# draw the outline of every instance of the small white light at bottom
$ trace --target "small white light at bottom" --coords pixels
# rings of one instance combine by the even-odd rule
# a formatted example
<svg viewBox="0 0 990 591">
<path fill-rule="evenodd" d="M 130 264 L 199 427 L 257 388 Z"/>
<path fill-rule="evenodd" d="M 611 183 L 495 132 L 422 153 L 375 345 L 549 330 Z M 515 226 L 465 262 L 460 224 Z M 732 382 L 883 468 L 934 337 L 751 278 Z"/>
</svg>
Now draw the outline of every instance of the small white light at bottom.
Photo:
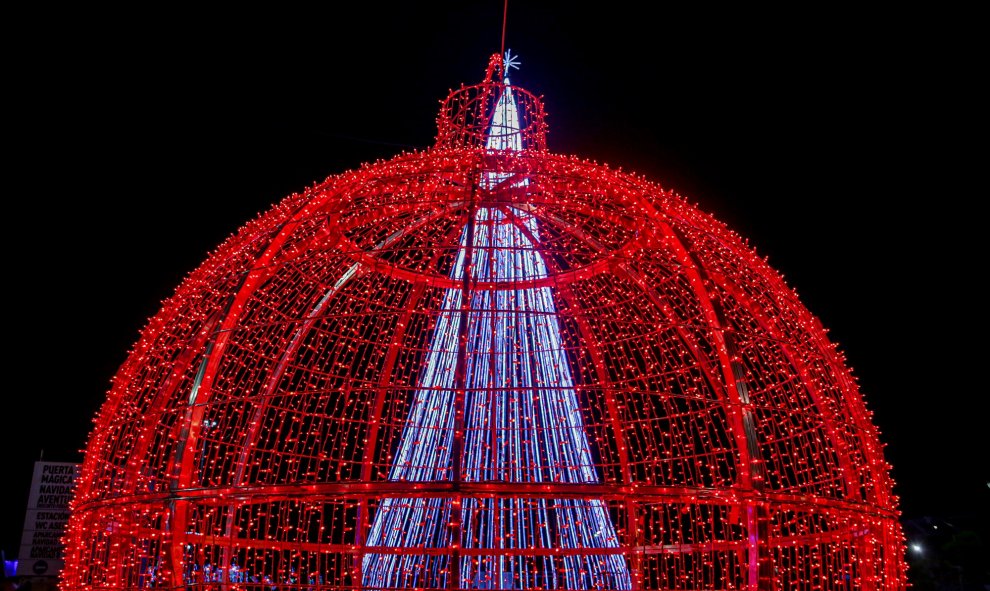
<svg viewBox="0 0 990 591">
<path fill-rule="evenodd" d="M 910 548 L 914 553 L 918 554 L 922 554 L 923 552 L 923 546 L 919 543 L 912 543 L 911 545 L 910 543 Z"/>
</svg>

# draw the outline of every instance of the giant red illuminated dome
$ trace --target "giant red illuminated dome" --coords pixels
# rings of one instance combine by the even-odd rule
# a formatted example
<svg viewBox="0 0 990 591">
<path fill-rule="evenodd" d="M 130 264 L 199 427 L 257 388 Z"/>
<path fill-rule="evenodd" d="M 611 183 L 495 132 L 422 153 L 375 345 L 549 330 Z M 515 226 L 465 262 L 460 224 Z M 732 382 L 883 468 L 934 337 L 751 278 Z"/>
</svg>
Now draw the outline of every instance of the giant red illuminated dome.
<svg viewBox="0 0 990 591">
<path fill-rule="evenodd" d="M 436 146 L 342 174 L 286 199 L 232 236 L 186 279 L 149 324 L 116 377 L 91 435 L 67 537 L 64 589 L 747 589 L 868 590 L 904 588 L 902 537 L 882 448 L 856 385 L 819 323 L 775 272 L 735 234 L 670 191 L 642 178 L 546 150 L 542 105 L 535 96 L 509 83 L 500 56 L 494 56 L 483 83 L 454 91 L 442 105 Z"/>
</svg>

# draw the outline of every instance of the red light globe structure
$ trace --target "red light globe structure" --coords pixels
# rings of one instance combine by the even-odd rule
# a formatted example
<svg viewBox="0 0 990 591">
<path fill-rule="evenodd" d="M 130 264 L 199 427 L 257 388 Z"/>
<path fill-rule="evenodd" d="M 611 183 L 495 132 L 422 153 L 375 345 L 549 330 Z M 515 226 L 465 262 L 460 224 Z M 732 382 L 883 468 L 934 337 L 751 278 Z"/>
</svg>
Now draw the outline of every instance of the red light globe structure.
<svg viewBox="0 0 990 591">
<path fill-rule="evenodd" d="M 483 83 L 454 91 L 442 105 L 436 146 L 366 166 L 289 197 L 241 229 L 189 276 L 152 320 L 117 375 L 89 441 L 66 542 L 65 589 L 748 589 L 867 590 L 904 588 L 903 542 L 886 462 L 856 385 L 824 330 L 777 274 L 734 233 L 672 192 L 641 178 L 546 150 L 542 103 L 509 82 L 502 57 L 493 56 Z"/>
</svg>

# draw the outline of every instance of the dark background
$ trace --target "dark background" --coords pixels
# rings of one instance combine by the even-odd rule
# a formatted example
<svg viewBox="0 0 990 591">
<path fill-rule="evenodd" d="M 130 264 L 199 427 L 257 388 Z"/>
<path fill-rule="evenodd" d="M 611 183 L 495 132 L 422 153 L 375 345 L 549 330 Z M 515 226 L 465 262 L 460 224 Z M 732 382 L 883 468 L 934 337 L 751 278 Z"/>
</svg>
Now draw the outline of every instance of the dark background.
<svg viewBox="0 0 990 591">
<path fill-rule="evenodd" d="M 975 15 L 831 8 L 800 11 L 758 8 L 645 11 L 613 2 L 582 9 L 571 3 L 512 3 L 509 7 L 507 44 L 523 61 L 512 81 L 546 98 L 552 151 L 579 155 L 643 174 L 681 193 L 737 230 L 786 277 L 845 352 L 882 436 L 905 518 L 987 520 L 990 472 L 983 406 L 987 400 L 985 253 L 981 207 L 986 197 L 986 104 L 977 94 L 976 36 L 967 30 Z M 432 144 L 437 104 L 453 86 L 480 81 L 488 56 L 500 49 L 502 4 L 487 3 L 375 5 L 324 14 L 274 15 L 264 11 L 206 15 L 198 12 L 37 14 L 9 22 L 3 88 L 6 150 L 4 322 L 6 343 L 3 461 L 2 547 L 9 559 L 16 555 L 34 460 L 77 461 L 113 374 L 162 300 L 230 233 L 289 193 L 363 163 Z"/>
</svg>

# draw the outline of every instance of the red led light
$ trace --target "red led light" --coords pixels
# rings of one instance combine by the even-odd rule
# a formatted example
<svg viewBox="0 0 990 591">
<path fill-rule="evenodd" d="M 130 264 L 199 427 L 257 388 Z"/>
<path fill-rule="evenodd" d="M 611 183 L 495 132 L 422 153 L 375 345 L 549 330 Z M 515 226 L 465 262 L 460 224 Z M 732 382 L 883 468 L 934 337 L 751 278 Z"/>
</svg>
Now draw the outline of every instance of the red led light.
<svg viewBox="0 0 990 591">
<path fill-rule="evenodd" d="M 790 287 L 739 236 L 668 189 L 603 165 L 546 151 L 543 104 L 524 89 L 510 87 L 520 120 L 511 128 L 526 149 L 492 148 L 492 112 L 508 88 L 495 55 L 483 83 L 454 91 L 442 105 L 435 148 L 370 164 L 288 197 L 230 238 L 182 283 L 146 328 L 117 375 L 88 442 L 67 532 L 64 589 L 372 589 L 372 568 L 421 588 L 550 588 L 879 590 L 905 588 L 904 545 L 892 484 L 875 427 L 840 353 Z M 404 517 L 393 526 L 436 532 L 445 542 L 409 546 L 388 542 L 386 512 Z M 401 470 L 399 457 L 425 445 L 435 459 Z M 429 421 L 430 404 L 450 404 L 450 423 Z M 487 270 L 501 251 L 511 253 L 503 270 Z M 425 375 L 449 370 L 450 388 Z M 402 439 L 415 419 L 418 439 Z M 488 321 L 494 333 L 471 328 Z"/>
</svg>

